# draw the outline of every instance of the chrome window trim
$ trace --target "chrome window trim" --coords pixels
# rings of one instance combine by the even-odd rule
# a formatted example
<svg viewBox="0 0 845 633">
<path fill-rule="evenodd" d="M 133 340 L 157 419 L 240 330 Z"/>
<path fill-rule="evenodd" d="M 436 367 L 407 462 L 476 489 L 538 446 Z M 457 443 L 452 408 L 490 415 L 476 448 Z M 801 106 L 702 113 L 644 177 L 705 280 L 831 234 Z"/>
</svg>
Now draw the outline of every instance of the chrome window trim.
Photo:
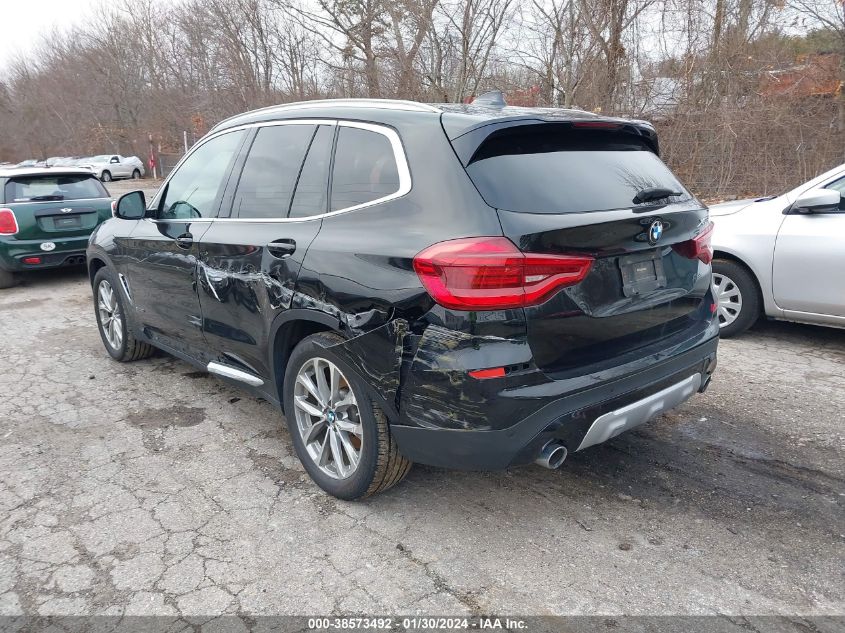
<svg viewBox="0 0 845 633">
<path fill-rule="evenodd" d="M 835 176 L 831 179 L 819 187 L 822 188 L 828 188 L 832 185 L 844 180 L 845 180 L 845 170 Z"/>
<path fill-rule="evenodd" d="M 408 162 L 398 133 L 387 125 L 332 119 L 295 119 L 252 123 L 227 129 L 213 134 L 197 143 L 177 164 L 169 176 L 163 183 L 147 208 L 152 210 L 157 208 L 160 196 L 173 176 L 181 166 L 196 150 L 207 142 L 224 134 L 248 129 L 288 125 L 325 125 L 363 129 L 386 136 L 391 144 L 399 176 L 399 188 L 396 192 L 368 202 L 321 214 L 297 218 L 236 218 L 228 217 L 177 219 L 163 220 L 144 218 L 154 223 L 206 223 L 215 222 L 266 223 L 301 222 L 325 218 L 369 207 L 402 197 L 408 194 L 412 188 L 412 181 Z"/>
</svg>

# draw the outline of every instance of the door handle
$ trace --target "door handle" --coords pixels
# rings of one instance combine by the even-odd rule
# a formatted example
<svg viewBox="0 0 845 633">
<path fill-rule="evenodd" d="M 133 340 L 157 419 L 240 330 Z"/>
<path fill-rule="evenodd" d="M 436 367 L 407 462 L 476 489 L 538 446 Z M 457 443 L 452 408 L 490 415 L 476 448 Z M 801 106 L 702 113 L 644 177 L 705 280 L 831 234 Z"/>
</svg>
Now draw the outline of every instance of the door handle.
<svg viewBox="0 0 845 633">
<path fill-rule="evenodd" d="M 187 250 L 190 249 L 193 244 L 193 237 L 191 233 L 186 233 L 177 237 L 175 240 L 177 247 Z"/>
<path fill-rule="evenodd" d="M 288 257 L 294 253 L 296 249 L 296 244 L 294 240 L 290 239 L 283 239 L 281 240 L 277 240 L 272 242 L 267 245 L 267 249 L 274 257 L 281 258 Z"/>
</svg>

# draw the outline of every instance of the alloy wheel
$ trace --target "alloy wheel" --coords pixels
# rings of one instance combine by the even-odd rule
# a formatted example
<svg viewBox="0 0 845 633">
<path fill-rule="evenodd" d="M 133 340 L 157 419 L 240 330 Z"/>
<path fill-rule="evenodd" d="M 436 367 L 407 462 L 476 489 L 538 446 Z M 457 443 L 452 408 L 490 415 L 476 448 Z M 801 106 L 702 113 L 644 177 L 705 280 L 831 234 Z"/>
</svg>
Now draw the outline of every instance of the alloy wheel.
<svg viewBox="0 0 845 633">
<path fill-rule="evenodd" d="M 294 389 L 294 413 L 298 429 L 307 453 L 317 467 L 325 474 L 334 479 L 346 479 L 355 473 L 360 462 L 363 443 L 363 430 L 356 398 L 349 382 L 339 368 L 327 359 L 316 357 L 305 362 L 298 372 Z"/>
<path fill-rule="evenodd" d="M 720 328 L 726 327 L 735 321 L 739 316 L 742 310 L 743 300 L 741 292 L 736 283 L 731 279 L 723 274 L 713 273 L 713 285 L 718 305 L 717 313 L 719 321 Z"/>
<path fill-rule="evenodd" d="M 100 326 L 104 336 L 109 345 L 115 350 L 119 350 L 123 341 L 123 319 L 118 301 L 114 290 L 108 281 L 102 280 L 98 288 L 97 299 L 97 306 L 100 319 Z"/>
</svg>

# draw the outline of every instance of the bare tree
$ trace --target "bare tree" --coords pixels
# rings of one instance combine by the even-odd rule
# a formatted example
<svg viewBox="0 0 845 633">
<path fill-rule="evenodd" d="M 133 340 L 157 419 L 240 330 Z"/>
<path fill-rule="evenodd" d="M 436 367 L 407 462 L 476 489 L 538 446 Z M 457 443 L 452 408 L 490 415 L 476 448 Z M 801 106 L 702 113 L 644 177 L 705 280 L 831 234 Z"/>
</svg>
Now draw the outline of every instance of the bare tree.
<svg viewBox="0 0 845 633">
<path fill-rule="evenodd" d="M 845 132 L 845 2 L 841 0 L 791 0 L 792 6 L 806 20 L 813 24 L 820 25 L 835 35 L 838 43 L 838 52 L 840 56 L 840 77 L 842 81 L 839 92 L 838 120 L 837 124 L 839 132 Z"/>
<path fill-rule="evenodd" d="M 523 21 L 526 37 L 522 38 L 525 43 L 520 55 L 527 67 L 538 75 L 543 85 L 546 105 L 571 107 L 576 103 L 575 94 L 582 77 L 583 65 L 579 63 L 582 58 L 591 55 L 593 43 L 586 33 L 577 0 L 554 0 L 548 3 L 537 0 L 532 0 L 527 10 L 528 15 Z"/>
<path fill-rule="evenodd" d="M 46 34 L 37 49 L 7 65 L 0 80 L 0 156 L 12 159 L 111 152 L 144 152 L 150 134 L 165 152 L 181 152 L 183 132 L 196 139 L 223 117 L 258 106 L 319 97 L 395 97 L 434 101 L 464 101 L 487 89 L 502 88 L 511 102 L 596 109 L 609 113 L 652 118 L 660 130 L 664 158 L 704 197 L 776 191 L 844 159 L 845 110 L 841 86 L 845 68 L 829 78 L 832 63 L 845 57 L 845 7 L 840 0 L 774 0 L 414 0 L 252 0 L 112 0 L 90 15 L 83 26 Z M 813 83 L 800 75 L 825 78 L 811 91 L 800 88 Z"/>
<path fill-rule="evenodd" d="M 502 31 L 514 14 L 515 0 L 453 0 L 441 3 L 441 11 L 446 20 L 441 36 L 450 42 L 449 49 L 453 56 L 450 100 L 460 102 L 466 97 L 477 93 L 482 82 L 493 52 L 499 41 Z"/>
</svg>

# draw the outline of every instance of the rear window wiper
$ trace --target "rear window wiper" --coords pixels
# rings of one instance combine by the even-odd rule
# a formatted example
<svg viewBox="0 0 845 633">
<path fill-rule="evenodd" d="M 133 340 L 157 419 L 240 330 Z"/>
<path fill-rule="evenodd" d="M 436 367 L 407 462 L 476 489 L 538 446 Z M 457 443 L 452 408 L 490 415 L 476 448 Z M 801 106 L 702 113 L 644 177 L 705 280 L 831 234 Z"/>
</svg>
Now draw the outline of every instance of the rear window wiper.
<svg viewBox="0 0 845 633">
<path fill-rule="evenodd" d="M 64 195 L 56 194 L 52 194 L 50 195 L 43 195 L 30 197 L 28 200 L 31 201 L 55 201 L 64 200 Z"/>
<path fill-rule="evenodd" d="M 669 197 L 682 195 L 683 192 L 661 187 L 644 188 L 638 192 L 633 199 L 633 204 L 641 204 L 647 202 L 664 199 Z"/>
</svg>

